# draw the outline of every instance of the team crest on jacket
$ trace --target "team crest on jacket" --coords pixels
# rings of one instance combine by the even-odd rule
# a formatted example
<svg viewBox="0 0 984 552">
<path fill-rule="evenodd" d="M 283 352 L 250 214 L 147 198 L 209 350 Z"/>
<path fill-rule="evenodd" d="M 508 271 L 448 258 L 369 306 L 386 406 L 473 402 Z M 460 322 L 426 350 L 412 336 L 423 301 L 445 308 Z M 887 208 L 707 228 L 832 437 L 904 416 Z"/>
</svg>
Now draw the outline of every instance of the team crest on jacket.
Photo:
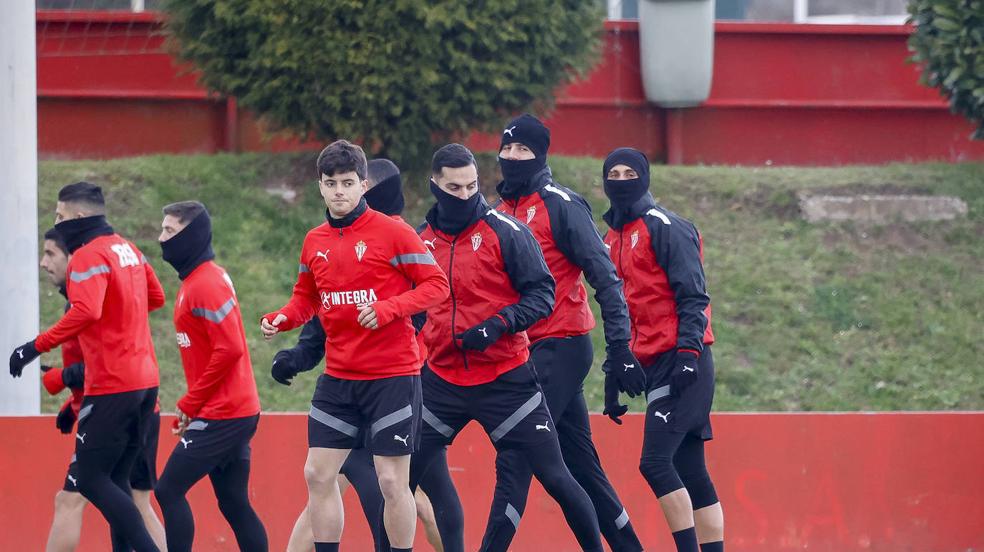
<svg viewBox="0 0 984 552">
<path fill-rule="evenodd" d="M 363 257 L 367 250 L 367 246 L 364 241 L 360 240 L 355 246 L 355 250 L 358 260 L 361 261 Z"/>
<path fill-rule="evenodd" d="M 630 236 L 630 249 L 634 249 L 634 248 L 637 244 L 639 240 L 639 234 L 638 230 L 634 230 Z"/>
<path fill-rule="evenodd" d="M 536 213 L 536 205 L 529 207 L 527 211 L 526 222 L 528 224 L 531 222 L 534 217 Z"/>
<path fill-rule="evenodd" d="M 480 246 L 482 242 L 482 236 L 480 233 L 476 233 L 471 236 L 471 243 L 473 251 L 477 251 Z"/>
<path fill-rule="evenodd" d="M 331 303 L 330 298 L 328 293 L 324 291 L 320 292 L 321 301 L 323 309 L 327 311 L 331 308 Z"/>
</svg>

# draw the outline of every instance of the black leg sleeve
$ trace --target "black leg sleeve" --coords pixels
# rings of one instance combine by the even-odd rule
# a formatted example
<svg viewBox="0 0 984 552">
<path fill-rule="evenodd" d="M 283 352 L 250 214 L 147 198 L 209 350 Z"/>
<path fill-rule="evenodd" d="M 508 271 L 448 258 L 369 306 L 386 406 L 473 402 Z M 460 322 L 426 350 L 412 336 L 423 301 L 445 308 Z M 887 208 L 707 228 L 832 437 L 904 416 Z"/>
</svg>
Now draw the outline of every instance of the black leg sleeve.
<svg viewBox="0 0 984 552">
<path fill-rule="evenodd" d="M 434 509 L 435 518 L 445 552 L 464 551 L 463 540 L 464 514 L 460 499 L 450 475 L 447 459 L 447 448 L 443 447 L 435 454 L 431 464 L 420 480 L 419 485 L 421 489 L 428 497 Z"/>
<path fill-rule="evenodd" d="M 381 519 L 377 513 L 383 511 L 384 501 L 378 482 L 371 454 L 367 448 L 352 449 L 340 471 L 351 483 L 358 496 L 372 534 L 376 550 L 387 550 L 381 548 L 380 534 L 384 533 Z"/>
<path fill-rule="evenodd" d="M 248 485 L 250 469 L 250 459 L 240 458 L 212 470 L 209 475 L 218 503 L 219 508 L 233 530 L 240 550 L 244 552 L 267 552 L 268 548 L 267 534 L 263 525 L 250 503 L 248 495 Z"/>
<path fill-rule="evenodd" d="M 169 552 L 191 552 L 195 529 L 193 514 L 185 495 L 194 484 L 206 476 L 213 467 L 212 463 L 193 459 L 182 455 L 172 454 L 169 459 L 155 489 L 155 496 L 161 508 Z"/>
<path fill-rule="evenodd" d="M 122 468 L 132 465 L 136 447 L 127 447 L 122 450 L 118 448 L 106 448 L 77 452 L 76 466 L 78 477 L 78 486 L 81 493 L 103 514 L 110 526 L 114 548 L 127 544 L 138 552 L 151 551 L 158 551 L 129 492 L 128 471 L 124 474 Z M 129 454 L 129 462 L 125 459 Z"/>
<path fill-rule="evenodd" d="M 547 492 L 561 506 L 566 519 L 582 549 L 587 552 L 602 551 L 599 527 L 596 513 L 586 492 L 575 480 L 563 462 L 559 445 L 555 440 L 540 446 L 524 449 L 525 456 L 535 476 Z"/>
<path fill-rule="evenodd" d="M 498 451 L 495 464 L 496 472 L 496 484 L 485 533 L 480 552 L 504 552 L 508 549 L 517 530 L 527 502 L 530 484 L 533 474 L 523 451 L 512 449 Z"/>
<path fill-rule="evenodd" d="M 579 390 L 567 407 L 562 416 L 556 418 L 557 434 L 565 463 L 577 481 L 589 496 L 596 511 L 601 531 L 613 552 L 640 552 L 643 548 L 629 520 L 628 514 L 602 468 L 598 454 L 592 440 L 587 407 L 584 399 L 583 392 Z"/>
</svg>

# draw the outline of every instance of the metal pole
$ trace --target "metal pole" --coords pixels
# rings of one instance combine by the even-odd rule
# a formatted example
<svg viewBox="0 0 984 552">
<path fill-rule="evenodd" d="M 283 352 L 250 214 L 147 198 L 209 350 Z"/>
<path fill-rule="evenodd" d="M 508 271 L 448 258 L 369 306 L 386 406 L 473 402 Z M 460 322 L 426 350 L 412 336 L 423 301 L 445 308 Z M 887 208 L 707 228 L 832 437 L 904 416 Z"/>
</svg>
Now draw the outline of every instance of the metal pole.
<svg viewBox="0 0 984 552">
<path fill-rule="evenodd" d="M 37 189 L 37 112 L 36 85 L 35 0 L 5 0 L 0 19 L 0 198 L 0 216 L 5 236 L 0 242 L 0 415 L 34 415 L 40 412 L 40 388 L 38 362 L 28 365 L 19 379 L 10 377 L 6 360 L 13 349 L 37 335 L 39 321 Z"/>
<path fill-rule="evenodd" d="M 805 23 L 809 16 L 809 0 L 794 0 L 794 22 L 799 23 Z"/>
</svg>

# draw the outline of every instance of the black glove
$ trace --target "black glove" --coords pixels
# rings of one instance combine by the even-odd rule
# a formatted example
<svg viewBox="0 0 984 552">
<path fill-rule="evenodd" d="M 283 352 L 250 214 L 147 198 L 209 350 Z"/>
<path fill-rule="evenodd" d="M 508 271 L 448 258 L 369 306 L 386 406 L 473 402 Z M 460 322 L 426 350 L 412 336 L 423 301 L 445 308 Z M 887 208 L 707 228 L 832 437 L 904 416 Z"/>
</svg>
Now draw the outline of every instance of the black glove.
<svg viewBox="0 0 984 552">
<path fill-rule="evenodd" d="M 83 362 L 78 362 L 66 367 L 62 371 L 62 380 L 66 387 L 73 389 L 80 389 L 84 387 L 84 379 L 85 371 Z"/>
<path fill-rule="evenodd" d="M 461 339 L 462 343 L 461 348 L 465 350 L 472 350 L 483 351 L 496 342 L 507 330 L 506 322 L 499 316 L 493 316 L 464 332 L 453 336 L 457 339 Z"/>
<path fill-rule="evenodd" d="M 62 434 L 66 434 L 71 433 L 77 417 L 70 402 L 61 409 L 56 417 L 56 426 Z"/>
<path fill-rule="evenodd" d="M 620 426 L 623 422 L 619 418 L 627 412 L 628 407 L 619 403 L 619 390 L 618 383 L 614 375 L 606 370 L 604 385 L 604 407 L 603 414 L 608 416 L 614 422 Z"/>
<path fill-rule="evenodd" d="M 616 379 L 619 389 L 627 393 L 629 397 L 634 397 L 645 392 L 646 386 L 646 376 L 639 361 L 632 353 L 627 343 L 618 343 L 608 346 L 607 362 L 610 372 Z"/>
<path fill-rule="evenodd" d="M 46 373 L 52 369 L 53 367 L 49 365 L 44 364 L 40 364 L 40 369 L 42 373 Z"/>
<path fill-rule="evenodd" d="M 291 379 L 297 375 L 298 371 L 295 365 L 293 357 L 289 350 L 281 350 L 275 355 L 271 369 L 271 375 L 276 382 L 287 386 L 291 385 Z"/>
<path fill-rule="evenodd" d="M 17 348 L 13 351 L 10 357 L 9 366 L 11 376 L 16 378 L 21 376 L 24 367 L 38 357 L 40 354 L 35 347 L 35 342 L 32 340 Z"/>
<path fill-rule="evenodd" d="M 687 387 L 694 383 L 699 378 L 699 370 L 698 365 L 699 355 L 696 351 L 687 349 L 677 349 L 675 356 L 675 361 L 671 378 L 671 391 L 673 395 L 679 396 L 683 391 Z"/>
</svg>

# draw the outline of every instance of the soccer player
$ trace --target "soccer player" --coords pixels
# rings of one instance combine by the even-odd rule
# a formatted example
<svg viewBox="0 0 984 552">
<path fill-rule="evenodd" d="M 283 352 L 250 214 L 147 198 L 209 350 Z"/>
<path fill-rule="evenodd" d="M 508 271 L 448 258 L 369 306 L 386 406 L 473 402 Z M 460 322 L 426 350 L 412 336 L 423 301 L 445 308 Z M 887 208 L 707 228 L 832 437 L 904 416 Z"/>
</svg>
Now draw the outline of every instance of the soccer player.
<svg viewBox="0 0 984 552">
<path fill-rule="evenodd" d="M 165 523 L 168 547 L 171 552 L 191 551 L 194 537 L 194 519 L 185 495 L 194 484 L 207 475 L 211 481 L 221 512 L 233 529 L 240 551 L 267 551 L 267 535 L 249 500 L 250 442 L 257 429 L 260 406 L 239 305 L 232 281 L 224 269 L 213 261 L 211 221 L 205 206 L 196 201 L 184 201 L 164 206 L 160 242 L 163 259 L 174 267 L 182 281 L 174 309 L 174 324 L 188 391 L 177 402 L 175 435 L 180 437 L 155 489 Z"/>
<path fill-rule="evenodd" d="M 613 372 L 620 387 L 631 396 L 643 393 L 646 377 L 629 347 L 630 324 L 622 286 L 592 218 L 588 203 L 574 192 L 554 182 L 547 160 L 551 132 L 535 117 L 525 114 L 510 121 L 502 133 L 499 157 L 503 180 L 497 187 L 501 200 L 495 208 L 518 218 L 529 226 L 540 245 L 547 264 L 556 282 L 556 301 L 552 315 L 528 328 L 533 364 L 553 416 L 565 463 L 594 504 L 602 534 L 614 552 L 638 552 L 642 547 L 629 520 L 629 516 L 603 471 L 591 437 L 587 407 L 583 393 L 583 382 L 593 362 L 593 349 L 589 333 L 595 324 L 581 276 L 594 288 L 604 322 L 604 333 L 607 346 L 607 365 L 617 368 Z M 512 539 L 526 503 L 530 480 L 530 470 L 515 453 L 507 452 L 496 457 L 497 483 L 482 550 L 505 551 Z"/>
<path fill-rule="evenodd" d="M 384 502 L 384 526 L 395 551 L 411 550 L 415 528 L 415 505 L 409 485 L 410 453 L 414 450 L 419 430 L 420 402 L 420 357 L 410 317 L 440 302 L 448 295 L 448 280 L 411 227 L 367 207 L 364 195 L 368 187 L 364 150 L 342 139 L 327 146 L 318 157 L 319 188 L 327 206 L 326 222 L 307 233 L 301 252 L 298 278 L 289 304 L 261 318 L 261 331 L 268 340 L 281 331 L 297 328 L 318 313 L 328 338 L 325 346 L 326 368 L 314 392 L 308 425 L 309 454 L 304 469 L 310 497 L 308 504 L 317 552 L 337 551 L 343 524 L 343 514 L 337 474 L 352 449 L 364 444 L 371 450 Z"/>
<path fill-rule="evenodd" d="M 70 339 L 61 345 L 63 368 L 42 365 L 44 387 L 53 396 L 67 388 L 72 392 L 56 416 L 56 427 L 64 434 L 71 434 L 82 403 L 84 379 L 84 364 L 78 339 Z M 69 465 L 63 488 L 56 493 L 54 514 L 46 548 L 48 552 L 74 551 L 79 542 L 83 515 L 87 501 L 79 492 L 77 486 L 78 477 L 73 459 Z M 130 476 L 133 498 L 149 531 L 158 547 L 164 550 L 164 529 L 150 505 L 150 493 L 156 480 L 157 433 L 154 423 L 159 431 L 159 415 L 151 418 L 147 442 L 142 452 L 138 457 Z M 60 235 L 52 228 L 45 232 L 40 266 L 47 274 L 50 280 L 62 295 L 66 296 L 66 271 L 70 254 Z M 125 546 L 122 542 L 117 544 L 118 549 Z"/>
<path fill-rule="evenodd" d="M 619 274 L 623 278 L 634 334 L 631 347 L 644 366 L 648 377 L 645 430 L 640 470 L 658 498 L 679 552 L 698 552 L 716 552 L 723 552 L 723 512 L 705 464 L 704 441 L 713 438 L 709 418 L 714 392 L 714 367 L 712 353 L 711 309 L 702 264 L 702 237 L 692 223 L 656 203 L 649 191 L 649 161 L 640 151 L 620 147 L 607 156 L 603 169 L 604 189 L 612 204 L 603 217 L 611 229 L 604 238 Z M 612 365 L 606 376 L 605 391 L 606 412 L 617 422 L 626 407 L 619 405 L 617 383 L 612 379 L 618 368 Z"/>
<path fill-rule="evenodd" d="M 84 399 L 80 410 L 75 449 L 78 487 L 83 496 L 95 505 L 106 518 L 114 535 L 114 543 L 127 543 L 138 552 L 158 550 L 130 494 L 129 475 L 140 448 L 146 441 L 156 403 L 159 379 L 157 362 L 150 335 L 148 313 L 163 306 L 166 297 L 153 270 L 137 247 L 114 232 L 105 217 L 105 201 L 100 187 L 84 181 L 64 186 L 59 192 L 56 210 L 56 228 L 72 255 L 68 263 L 67 294 L 71 307 L 54 326 L 13 351 L 10 360 L 10 373 L 19 378 L 24 366 L 40 355 L 77 336 L 85 360 Z"/>
<path fill-rule="evenodd" d="M 445 470 L 431 469 L 414 495 L 418 517 L 423 524 L 430 544 L 437 550 L 441 549 L 440 529 L 454 530 L 463 514 L 458 497 L 446 468 L 446 454 L 442 459 Z M 344 495 L 350 483 L 356 490 L 378 549 L 381 545 L 378 512 L 383 502 L 371 456 L 366 447 L 353 450 L 342 466 L 339 478 L 340 494 Z M 291 385 L 291 379 L 299 373 L 311 370 L 324 359 L 326 336 L 319 317 L 315 316 L 302 328 L 296 347 L 279 351 L 274 357 L 271 373 L 273 379 L 284 385 Z M 374 159 L 367 163 L 368 191 L 364 194 L 368 207 L 402 222 L 401 215 L 405 205 L 399 168 L 390 159 Z M 309 512 L 306 506 L 295 522 L 288 544 L 287 552 L 306 552 L 314 545 Z M 438 519 L 424 490 L 442 495 L 441 504 L 447 504 L 446 509 L 441 511 Z M 424 347 L 418 335 L 418 347 Z"/>
<path fill-rule="evenodd" d="M 429 310 L 421 333 L 428 351 L 428 368 L 422 375 L 424 394 L 422 443 L 412 462 L 412 484 L 428 470 L 430 462 L 473 419 L 481 424 L 499 453 L 511 451 L 530 468 L 547 492 L 558 502 L 581 547 L 587 551 L 602 550 L 597 520 L 590 500 L 563 464 L 556 429 L 529 360 L 527 328 L 549 315 L 554 302 L 554 282 L 531 231 L 511 217 L 491 209 L 480 192 L 475 159 L 470 150 L 459 144 L 448 144 L 433 155 L 431 190 L 437 201 L 427 215 L 420 234 L 451 281 L 450 298 Z M 453 540 L 444 540 L 445 551 L 463 550 L 463 527 Z"/>
</svg>

